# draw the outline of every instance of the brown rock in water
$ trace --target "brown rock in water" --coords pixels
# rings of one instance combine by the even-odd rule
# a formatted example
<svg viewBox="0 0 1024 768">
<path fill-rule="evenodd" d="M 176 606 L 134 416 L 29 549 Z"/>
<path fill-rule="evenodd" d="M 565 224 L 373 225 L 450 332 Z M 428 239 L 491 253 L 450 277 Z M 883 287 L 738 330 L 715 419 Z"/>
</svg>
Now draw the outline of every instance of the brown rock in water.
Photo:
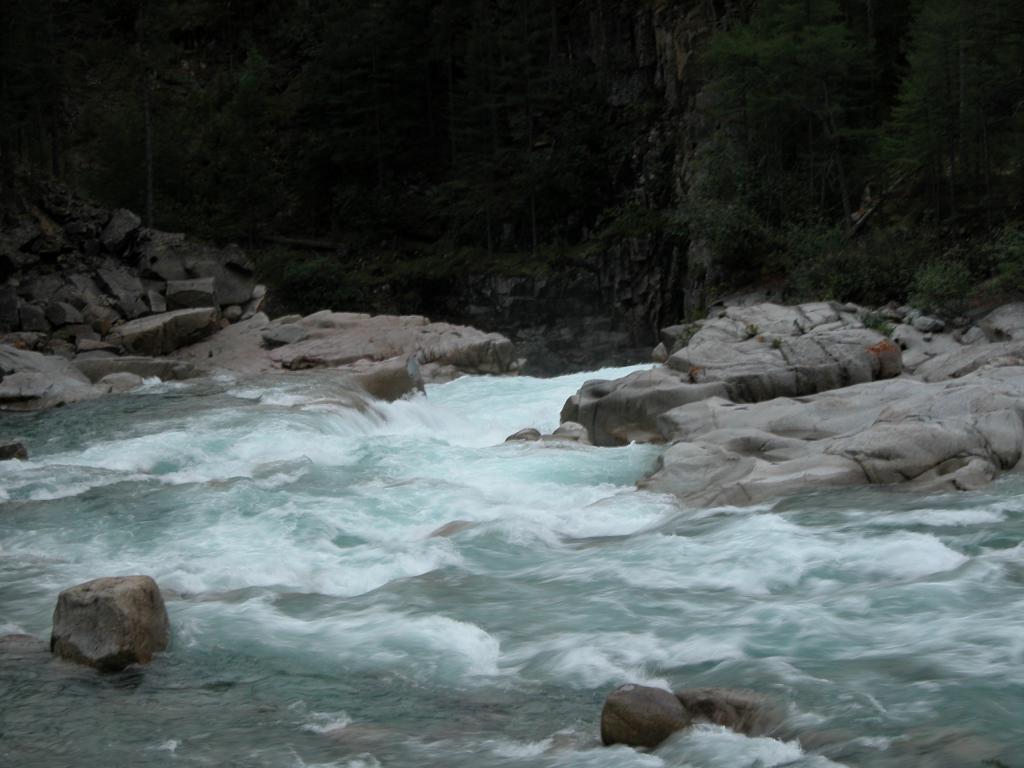
<svg viewBox="0 0 1024 768">
<path fill-rule="evenodd" d="M 628 746 L 654 748 L 676 732 L 689 726 L 692 720 L 676 696 L 664 690 L 631 684 L 627 684 L 618 688 L 607 697 L 601 715 L 601 740 L 606 745 L 623 744 Z"/>
<path fill-rule="evenodd" d="M 474 522 L 462 520 L 454 520 L 443 525 L 429 534 L 428 538 L 447 538 L 474 527 L 478 524 Z"/>
<path fill-rule="evenodd" d="M 725 727 L 748 736 L 757 736 L 769 733 L 779 725 L 782 719 L 782 712 L 772 705 L 768 699 L 756 693 L 749 691 L 720 688 L 697 688 L 677 691 L 675 695 L 691 718 L 698 722 L 706 722 Z"/>
<path fill-rule="evenodd" d="M 169 620 L 160 591 L 155 581 L 147 576 L 99 578 L 70 588 L 60 594 L 54 614 L 50 650 L 59 657 L 105 671 L 118 671 L 133 663 L 149 663 L 155 654 L 166 649 L 170 638 Z"/>
<path fill-rule="evenodd" d="M 29 459 L 28 453 L 24 445 L 20 441 L 7 444 L 0 444 L 0 461 L 13 460 L 15 459 L 24 461 Z"/>
</svg>

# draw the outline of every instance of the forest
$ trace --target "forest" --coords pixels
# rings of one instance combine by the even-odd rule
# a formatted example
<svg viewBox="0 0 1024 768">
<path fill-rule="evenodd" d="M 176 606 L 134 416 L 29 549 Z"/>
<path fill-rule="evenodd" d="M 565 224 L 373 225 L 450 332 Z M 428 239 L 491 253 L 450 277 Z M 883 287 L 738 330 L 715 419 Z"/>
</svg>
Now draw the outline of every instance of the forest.
<svg viewBox="0 0 1024 768">
<path fill-rule="evenodd" d="M 652 233 L 693 259 L 698 250 L 708 267 L 704 298 L 746 285 L 780 284 L 788 296 L 876 302 L 912 300 L 950 314 L 1018 289 L 1024 269 L 1024 3 L 1008 0 L 494 0 L 0 0 L 0 183 L 8 197 L 22 178 L 53 177 L 107 205 L 136 209 L 148 225 L 241 242 L 274 268 L 282 295 L 370 304 L 375 287 L 407 277 L 484 270 L 546 270 L 585 263 L 615 242 Z"/>
</svg>

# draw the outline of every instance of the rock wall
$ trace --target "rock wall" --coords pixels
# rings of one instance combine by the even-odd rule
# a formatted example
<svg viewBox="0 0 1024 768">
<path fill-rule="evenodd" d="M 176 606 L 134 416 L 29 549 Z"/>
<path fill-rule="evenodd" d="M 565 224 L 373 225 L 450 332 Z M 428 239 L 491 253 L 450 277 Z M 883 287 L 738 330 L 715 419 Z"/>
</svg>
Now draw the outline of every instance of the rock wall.
<svg viewBox="0 0 1024 768">
<path fill-rule="evenodd" d="M 709 287 L 720 281 L 720 267 L 709 258 L 707 247 L 677 234 L 654 232 L 595 240 L 586 257 L 536 276 L 467 275 L 438 308 L 426 307 L 428 311 L 509 335 L 527 357 L 526 372 L 547 374 L 641 361 L 657 339 L 658 329 L 699 314 L 707 303 Z M 652 211 L 684 211 L 687 190 L 697 170 L 693 160 L 711 127 L 703 121 L 699 107 L 704 78 L 698 54 L 713 32 L 747 14 L 750 3 L 742 0 L 680 0 L 641 4 L 622 0 L 586 4 L 580 11 L 571 32 L 573 49 L 591 61 L 602 78 L 609 106 L 632 122 L 633 138 L 622 167 L 610 170 L 623 207 Z"/>
<path fill-rule="evenodd" d="M 122 348 L 132 351 L 124 331 L 142 323 L 164 327 L 160 318 L 176 318 L 182 310 L 206 309 L 201 335 L 259 312 L 267 290 L 257 285 L 252 263 L 237 246 L 218 248 L 175 234 L 144 228 L 138 216 L 127 210 L 110 211 L 84 202 L 62 188 L 52 186 L 25 196 L 15 210 L 9 211 L 0 230 L 0 332 L 8 343 L 65 357 L 113 355 Z M 194 328 L 179 339 L 164 335 L 162 354 L 195 339 Z"/>
</svg>

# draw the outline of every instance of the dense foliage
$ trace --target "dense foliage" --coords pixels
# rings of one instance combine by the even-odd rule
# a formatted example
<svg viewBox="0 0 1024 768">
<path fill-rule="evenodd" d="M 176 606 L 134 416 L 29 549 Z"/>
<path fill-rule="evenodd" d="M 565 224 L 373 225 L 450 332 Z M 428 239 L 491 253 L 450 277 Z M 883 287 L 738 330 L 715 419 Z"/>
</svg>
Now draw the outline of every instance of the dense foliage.
<svg viewBox="0 0 1024 768">
<path fill-rule="evenodd" d="M 721 290 L 750 281 L 782 280 L 791 293 L 863 300 L 902 299 L 949 279 L 971 286 L 995 276 L 994 290 L 1012 290 L 1024 193 L 1024 5 L 1014 0 L 765 0 L 722 4 L 711 39 L 701 41 L 691 104 L 672 105 L 651 85 L 620 97 L 630 63 L 650 81 L 649 64 L 616 47 L 636 45 L 630 34 L 608 35 L 638 13 L 662 17 L 697 4 L 683 0 L 371 0 L 0 0 L 0 176 L 6 190 L 18 170 L 61 176 L 107 203 L 129 206 L 157 225 L 257 243 L 311 241 L 339 244 L 310 262 L 284 264 L 282 278 L 309 290 L 324 271 L 341 272 L 366 253 L 389 264 L 386 277 L 419 264 L 429 273 L 528 263 L 532 269 L 585 256 L 613 240 L 657 229 L 711 250 Z M 687 110 L 699 110 L 708 131 L 682 129 L 664 156 L 637 160 L 651 130 L 670 131 L 683 124 Z"/>
</svg>

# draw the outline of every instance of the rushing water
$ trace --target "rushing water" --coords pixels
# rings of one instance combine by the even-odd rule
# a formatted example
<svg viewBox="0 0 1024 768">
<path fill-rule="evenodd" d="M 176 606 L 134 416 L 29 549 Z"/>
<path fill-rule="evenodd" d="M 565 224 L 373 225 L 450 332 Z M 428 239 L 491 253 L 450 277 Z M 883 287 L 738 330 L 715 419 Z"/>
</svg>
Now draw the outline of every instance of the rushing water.
<svg viewBox="0 0 1024 768">
<path fill-rule="evenodd" d="M 2 417 L 0 432 L 24 437 L 33 460 L 0 464 L 0 633 L 25 632 L 47 638 L 56 594 L 64 587 L 101 575 L 151 573 L 166 591 L 173 630 L 172 649 L 148 667 L 108 676 L 58 662 L 0 661 L 0 764 L 14 766 L 349 766 L 690 766 L 700 768 L 791 766 L 1023 766 L 1024 750 L 1024 481 L 1010 477 L 983 494 L 922 498 L 875 491 L 846 491 L 794 499 L 752 509 L 691 510 L 633 487 L 658 458 L 656 447 L 603 448 L 501 443 L 522 426 L 554 427 L 561 404 L 585 379 L 471 378 L 429 387 L 428 396 L 358 412 L 335 404 L 329 377 L 312 375 L 256 381 L 150 385 L 139 392 L 35 415 Z M 653 753 L 601 748 L 596 740 L 602 697 L 625 680 L 664 686 L 736 685 L 768 693 L 789 712 L 778 739 L 750 739 L 708 726 L 680 735 Z M 446 538 L 429 534 L 455 519 L 477 523 Z"/>
</svg>

